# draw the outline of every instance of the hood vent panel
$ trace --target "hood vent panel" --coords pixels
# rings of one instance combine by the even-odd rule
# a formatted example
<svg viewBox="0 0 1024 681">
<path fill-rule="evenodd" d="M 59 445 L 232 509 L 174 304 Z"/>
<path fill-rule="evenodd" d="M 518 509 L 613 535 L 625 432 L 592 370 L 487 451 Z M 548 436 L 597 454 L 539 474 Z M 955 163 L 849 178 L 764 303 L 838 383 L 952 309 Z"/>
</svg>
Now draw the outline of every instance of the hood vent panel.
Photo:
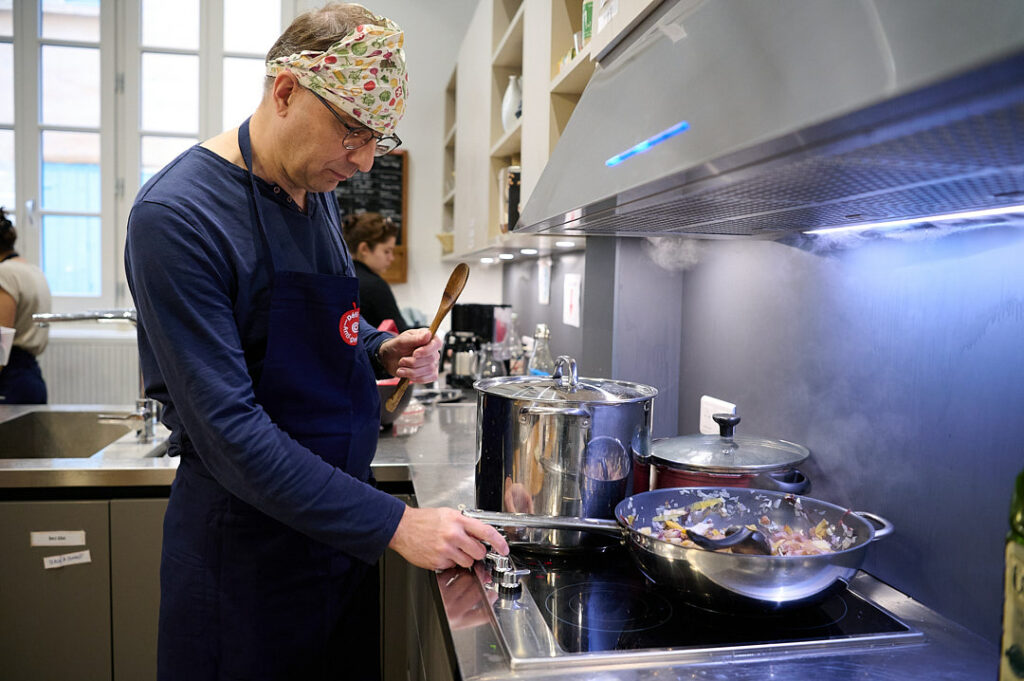
<svg viewBox="0 0 1024 681">
<path fill-rule="evenodd" d="M 704 155 L 711 160 L 685 167 L 690 143 L 707 145 L 707 140 L 688 140 L 685 135 L 661 145 L 664 171 L 645 177 L 642 172 L 655 165 L 645 160 L 630 168 L 631 159 L 622 164 L 621 187 L 600 200 L 587 199 L 567 211 L 566 192 L 571 186 L 560 170 L 560 157 L 567 157 L 575 172 L 586 177 L 578 161 L 595 156 L 557 147 L 515 229 L 521 232 L 642 236 L 654 233 L 717 237 L 776 238 L 795 231 L 1024 204 L 1024 44 L 1015 53 L 902 92 L 875 96 L 874 103 L 814 125 L 806 125 L 735 151 Z M 573 140 L 572 127 L 578 117 L 593 124 L 593 105 L 611 105 L 602 94 L 615 90 L 614 83 L 644 65 L 642 55 L 635 55 L 596 77 L 599 82 L 589 110 L 584 108 L 591 88 L 586 91 L 563 139 Z M 686 115 L 688 98 L 678 98 L 672 116 Z M 606 181 L 609 171 L 600 168 L 590 186 Z M 750 107 L 767 107 L 769 103 L 750 101 Z M 700 124 L 686 134 L 699 135 Z M 714 90 L 699 95 L 714 97 Z M 729 0 L 711 5 L 729 5 Z"/>
</svg>

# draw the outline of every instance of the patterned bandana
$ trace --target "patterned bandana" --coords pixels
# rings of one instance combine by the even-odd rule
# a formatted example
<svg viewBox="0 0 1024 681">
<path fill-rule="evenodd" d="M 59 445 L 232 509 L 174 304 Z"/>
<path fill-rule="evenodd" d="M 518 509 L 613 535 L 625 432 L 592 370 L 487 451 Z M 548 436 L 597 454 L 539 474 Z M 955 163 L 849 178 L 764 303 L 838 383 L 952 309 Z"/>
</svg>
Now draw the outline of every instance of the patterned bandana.
<svg viewBox="0 0 1024 681">
<path fill-rule="evenodd" d="M 266 74 L 272 78 L 283 71 L 289 71 L 295 75 L 299 83 L 320 95 L 374 131 L 384 135 L 392 134 L 404 113 L 408 84 L 403 46 L 405 34 L 395 23 L 383 16 L 376 19 L 381 25 L 361 25 L 325 51 L 305 51 L 269 61 L 266 65 Z"/>
</svg>

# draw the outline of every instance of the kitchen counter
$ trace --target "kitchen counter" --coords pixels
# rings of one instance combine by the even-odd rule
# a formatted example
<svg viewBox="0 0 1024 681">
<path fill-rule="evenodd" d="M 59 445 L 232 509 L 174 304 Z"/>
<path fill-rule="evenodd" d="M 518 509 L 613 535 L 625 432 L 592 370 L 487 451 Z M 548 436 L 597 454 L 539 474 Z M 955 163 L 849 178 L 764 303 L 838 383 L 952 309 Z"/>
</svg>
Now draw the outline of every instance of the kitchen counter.
<svg viewBox="0 0 1024 681">
<path fill-rule="evenodd" d="M 173 482 L 179 458 L 165 456 L 167 430 L 159 426 L 156 439 L 149 443 L 138 443 L 132 432 L 87 458 L 0 458 L 0 488 L 101 487 L 169 486 Z M 378 482 L 401 482 L 410 480 L 410 462 L 428 468 L 444 464 L 454 455 L 438 456 L 446 451 L 462 451 L 462 443 L 468 431 L 469 443 L 466 450 L 472 454 L 475 433 L 475 409 L 450 410 L 447 405 L 435 416 L 435 409 L 428 409 L 424 425 L 414 436 L 396 436 L 382 432 L 372 468 Z M 61 412 L 79 411 L 113 413 L 128 413 L 133 407 L 124 405 L 46 405 L 0 406 L 0 424 L 34 411 Z M 470 422 L 451 428 L 455 414 L 460 421 L 468 418 Z"/>
<path fill-rule="evenodd" d="M 879 604 L 925 636 L 921 644 L 840 652 L 812 651 L 784 658 L 726 653 L 689 661 L 686 665 L 637 660 L 581 666 L 512 670 L 491 620 L 489 600 L 467 570 L 451 569 L 436 574 L 438 589 L 446 613 L 459 670 L 466 681 L 556 678 L 570 680 L 636 681 L 676 679 L 728 679 L 736 681 L 777 678 L 792 681 L 828 679 L 874 679 L 890 681 L 912 679 L 963 681 L 995 678 L 998 658 L 995 646 L 863 572 L 853 579 L 852 588 Z M 419 506 L 473 505 L 476 425 L 475 403 L 428 407 L 418 432 L 405 436 L 382 434 L 373 466 L 375 476 L 382 481 L 411 480 Z M 171 483 L 178 460 L 163 456 L 133 459 L 122 451 L 84 459 L 42 460 L 34 459 L 0 460 L 0 487 L 53 486 L 156 485 Z M 0 423 L 30 410 L 24 407 L 0 407 Z"/>
</svg>

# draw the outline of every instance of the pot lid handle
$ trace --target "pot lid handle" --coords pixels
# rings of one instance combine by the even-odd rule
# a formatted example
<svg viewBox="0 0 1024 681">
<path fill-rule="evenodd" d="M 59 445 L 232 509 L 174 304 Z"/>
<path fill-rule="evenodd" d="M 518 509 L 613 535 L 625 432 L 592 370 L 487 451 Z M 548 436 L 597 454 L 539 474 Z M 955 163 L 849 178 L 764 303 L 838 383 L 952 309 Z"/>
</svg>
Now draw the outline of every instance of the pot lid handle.
<svg viewBox="0 0 1024 681">
<path fill-rule="evenodd" d="M 567 388 L 571 391 L 575 391 L 578 386 L 578 376 L 577 365 L 575 359 L 569 356 L 562 355 L 557 358 L 555 362 L 555 367 L 552 374 L 552 378 L 557 379 L 561 387 Z M 566 370 L 568 370 L 568 374 L 566 376 Z"/>
<path fill-rule="evenodd" d="M 720 431 L 720 436 L 724 438 L 732 438 L 734 434 L 734 430 L 741 420 L 738 415 L 726 413 L 717 413 L 712 415 L 713 420 L 719 425 Z"/>
</svg>

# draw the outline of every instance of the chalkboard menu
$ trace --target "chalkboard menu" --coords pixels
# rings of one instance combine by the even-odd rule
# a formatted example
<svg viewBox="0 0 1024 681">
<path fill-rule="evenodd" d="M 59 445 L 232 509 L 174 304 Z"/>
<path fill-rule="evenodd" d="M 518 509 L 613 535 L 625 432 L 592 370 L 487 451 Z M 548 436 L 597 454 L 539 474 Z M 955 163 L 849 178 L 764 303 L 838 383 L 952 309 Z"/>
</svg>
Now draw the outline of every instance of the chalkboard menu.
<svg viewBox="0 0 1024 681">
<path fill-rule="evenodd" d="M 390 219 L 400 229 L 396 240 L 395 259 L 383 278 L 392 283 L 404 283 L 407 278 L 406 237 L 407 157 L 405 151 L 396 151 L 376 159 L 369 173 L 358 173 L 346 181 L 339 183 L 335 191 L 341 216 L 366 212 L 377 212 Z"/>
</svg>

